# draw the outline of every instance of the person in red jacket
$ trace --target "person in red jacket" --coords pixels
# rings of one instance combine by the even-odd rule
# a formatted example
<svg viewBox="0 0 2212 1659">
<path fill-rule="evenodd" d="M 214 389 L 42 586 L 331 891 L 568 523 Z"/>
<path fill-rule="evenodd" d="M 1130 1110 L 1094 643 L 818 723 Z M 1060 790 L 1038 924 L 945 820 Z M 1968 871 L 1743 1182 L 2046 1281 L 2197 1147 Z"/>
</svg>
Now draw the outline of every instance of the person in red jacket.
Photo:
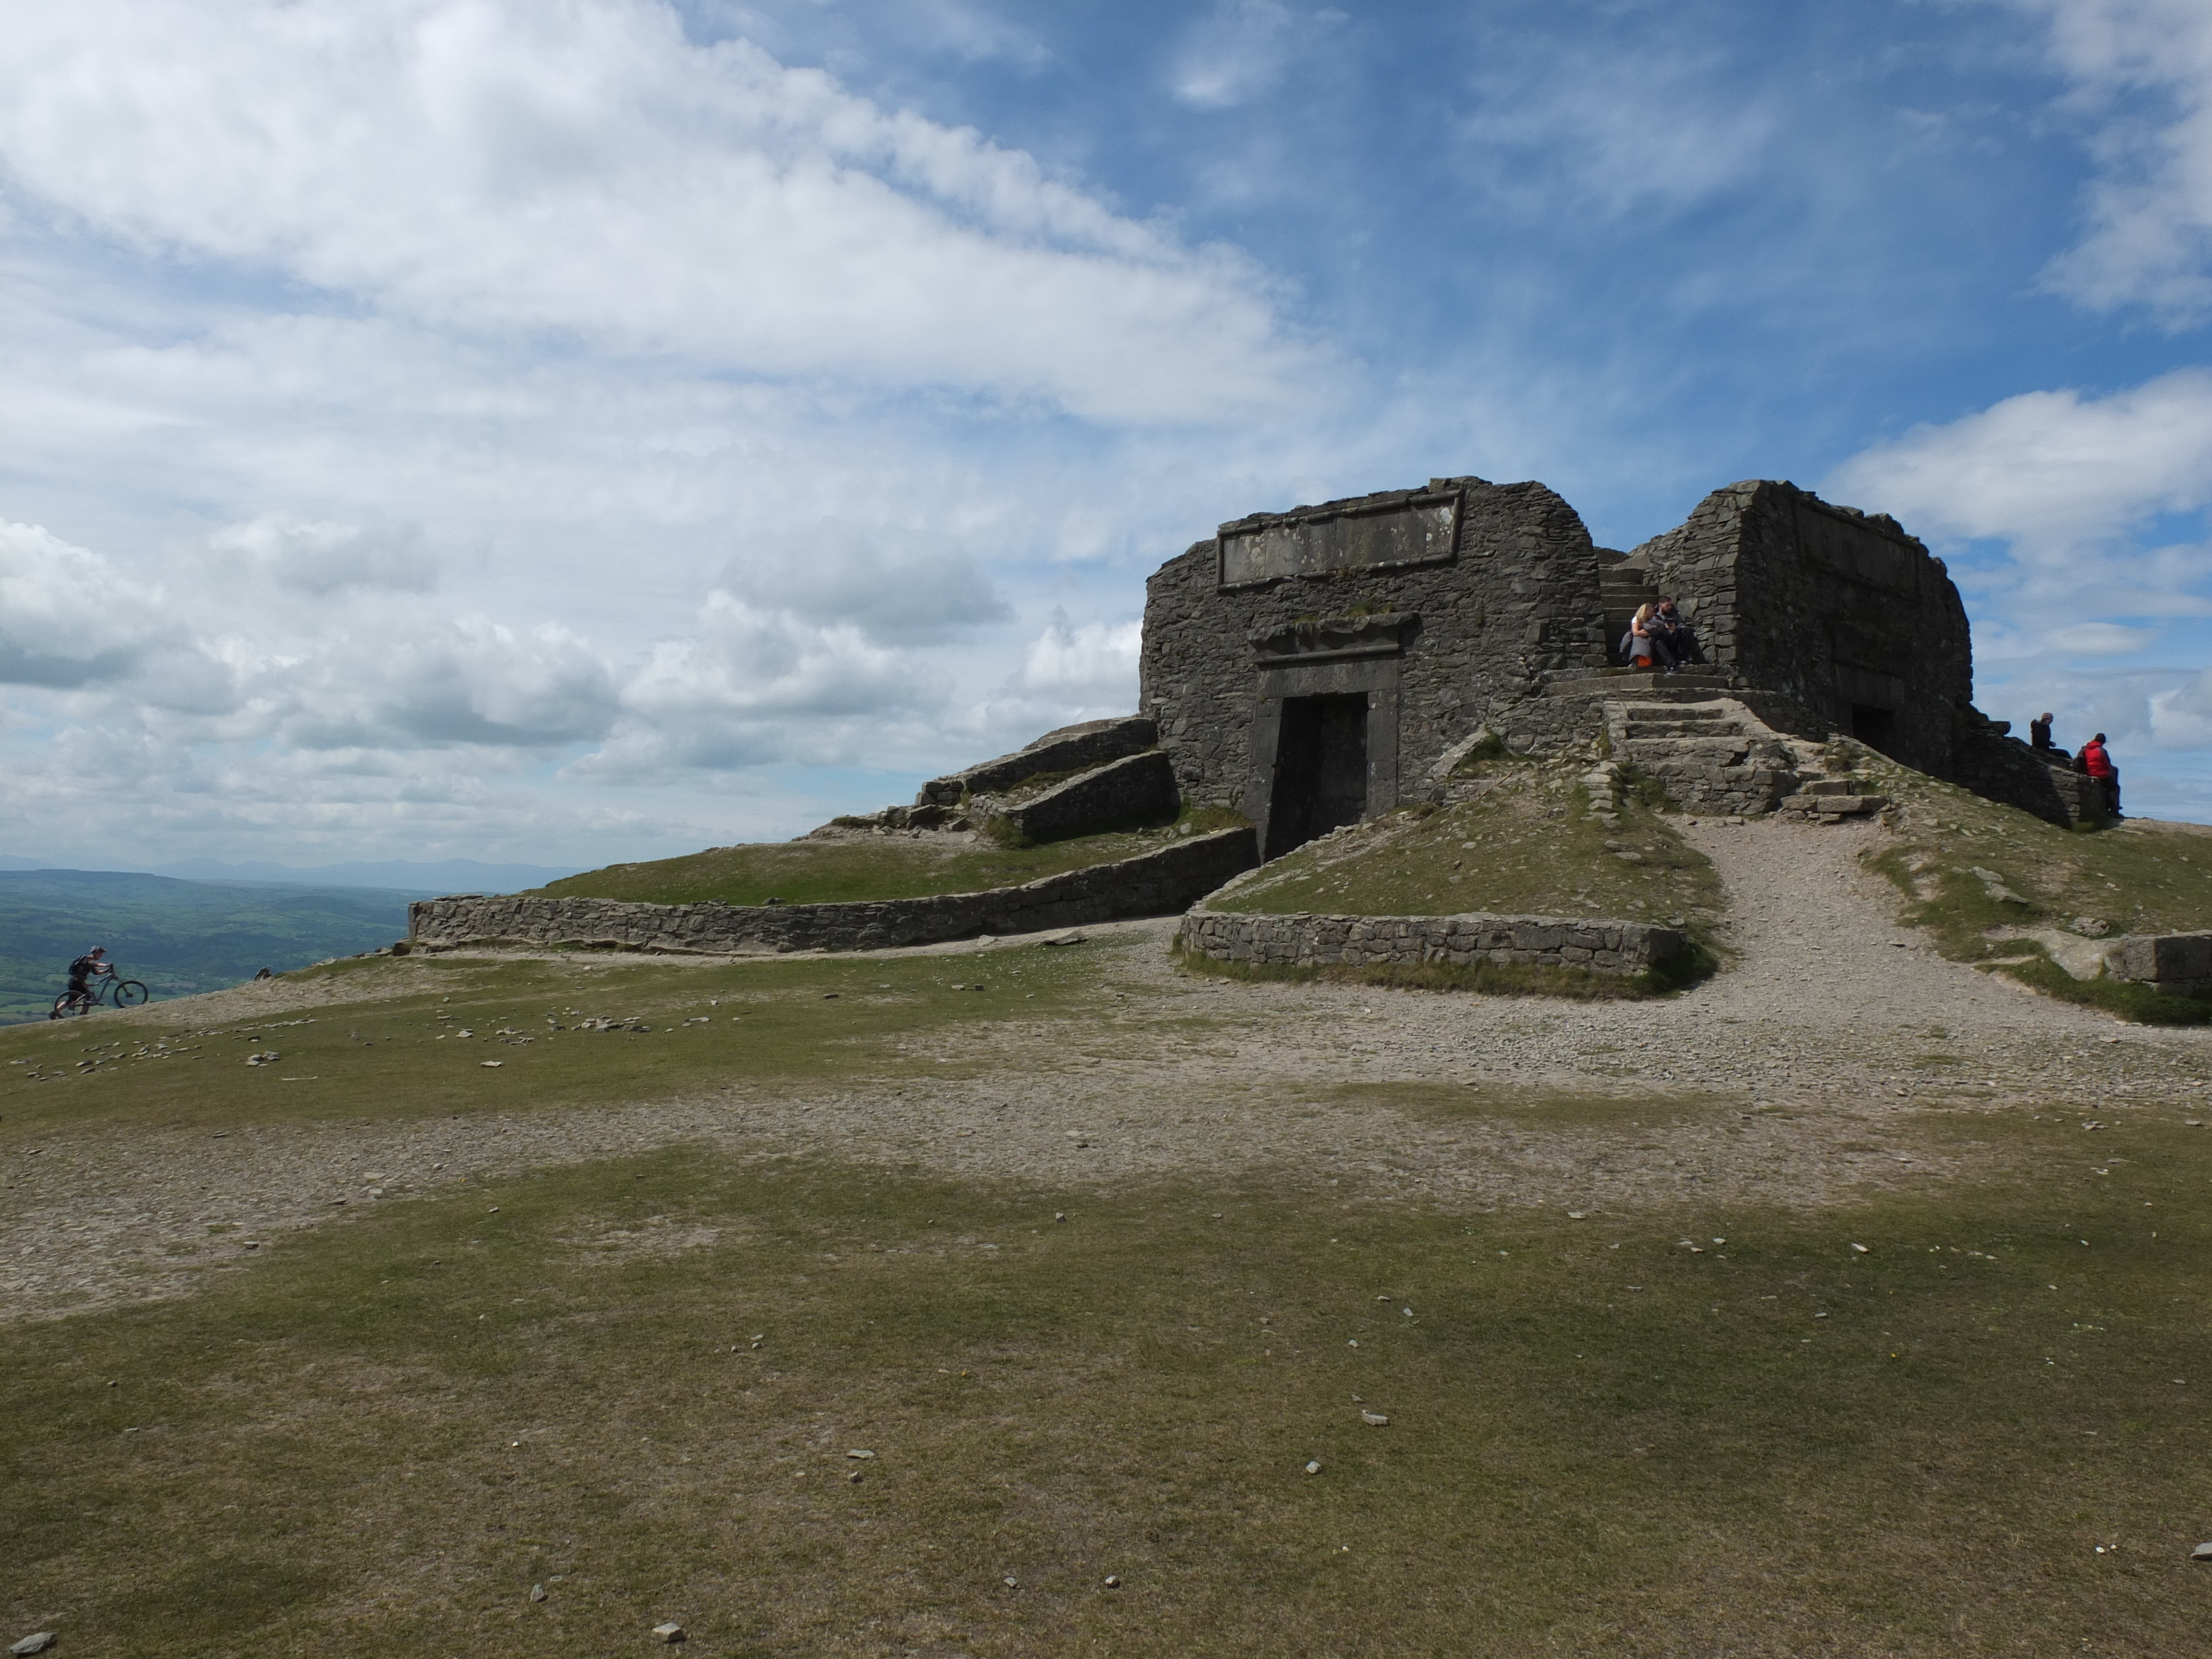
<svg viewBox="0 0 2212 1659">
<path fill-rule="evenodd" d="M 2082 769 L 2101 787 L 2107 815 L 2116 818 L 2121 816 L 2119 775 L 2107 750 L 2105 733 L 2098 732 L 2081 750 L 2079 758 Z"/>
</svg>

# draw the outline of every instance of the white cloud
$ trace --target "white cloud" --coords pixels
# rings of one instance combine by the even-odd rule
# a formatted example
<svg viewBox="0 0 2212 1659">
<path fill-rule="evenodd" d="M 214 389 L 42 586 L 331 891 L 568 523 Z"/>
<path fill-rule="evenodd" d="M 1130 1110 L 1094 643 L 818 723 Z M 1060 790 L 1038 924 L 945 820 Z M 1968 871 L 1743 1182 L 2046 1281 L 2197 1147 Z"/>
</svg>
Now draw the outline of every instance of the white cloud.
<svg viewBox="0 0 2212 1659">
<path fill-rule="evenodd" d="M 70 690 L 136 672 L 151 652 L 173 640 L 175 633 L 161 589 L 136 580 L 94 551 L 64 543 L 40 526 L 0 521 L 0 684 Z"/>
<path fill-rule="evenodd" d="M 2073 83 L 2072 103 L 2097 122 L 2091 145 L 2100 171 L 2087 203 L 2091 229 L 2078 246 L 2052 263 L 2045 275 L 2053 286 L 2097 309 L 2140 303 L 2177 321 L 2199 317 L 2212 307 L 2212 11 L 2200 0 L 2008 0 L 2011 3 L 2047 21 L 2051 58 Z"/>
<path fill-rule="evenodd" d="M 1169 70 L 1170 87 L 1181 101 L 1201 110 L 1221 110 L 1242 105 L 1273 88 L 1280 80 L 1296 50 L 1298 17 L 1279 0 L 1216 0 L 1212 9 L 1187 30 Z"/>
<path fill-rule="evenodd" d="M 609 668 L 585 640 L 555 623 L 520 629 L 479 617 L 432 626 L 419 618 L 395 631 L 364 630 L 366 637 L 331 641 L 304 663 L 273 665 L 252 690 L 280 708 L 276 727 L 290 746 L 324 750 L 441 748 L 460 745 L 530 750 L 555 749 L 599 738 L 611 729 L 617 708 L 617 690 Z"/>
<path fill-rule="evenodd" d="M 337 520 L 307 520 L 280 511 L 221 529 L 209 538 L 209 545 L 216 554 L 233 556 L 244 575 L 264 579 L 286 590 L 323 597 L 349 587 L 426 590 L 436 585 L 437 567 L 419 526 L 368 526 Z"/>
<path fill-rule="evenodd" d="M 1084 704 L 1107 704 L 1118 713 L 1134 710 L 1143 624 L 1136 620 L 1115 623 L 1092 622 L 1073 627 L 1064 613 L 1056 615 L 1049 627 L 1025 647 L 1023 665 L 1013 684 L 1023 691 L 1058 696 Z"/>
<path fill-rule="evenodd" d="M 1497 194 L 1520 198 L 1548 215 L 1558 210 L 1562 192 L 1613 216 L 1647 208 L 1675 209 L 1702 199 L 1748 176 L 1761 165 L 1780 123 L 1771 94 L 1745 92 L 1743 81 L 1717 59 L 1663 50 L 1634 52 L 1594 46 L 1560 52 L 1546 41 L 1546 56 L 1534 62 L 1524 53 L 1505 53 L 1476 77 L 1480 105 L 1460 130 Z"/>
<path fill-rule="evenodd" d="M 1048 398 L 1097 420 L 1208 421 L 1312 395 L 1316 355 L 1287 335 L 1265 275 L 1233 249 L 1191 247 L 1047 176 L 1030 155 L 853 95 L 822 72 L 786 68 L 746 41 L 690 45 L 673 9 L 653 0 L 218 0 L 185 9 L 82 0 L 70 6 L 11 5 L 0 67 L 0 166 L 15 195 L 139 250 L 281 275 L 436 327 L 552 333 L 626 353 L 672 353 L 756 374 L 839 374 L 871 385 L 942 385 L 1004 397 Z"/>
<path fill-rule="evenodd" d="M 2045 648 L 2070 657 L 2113 657 L 2134 654 L 2145 649 L 2159 638 L 2159 630 L 2103 623 L 2085 623 L 2054 629 L 2045 638 Z"/>
<path fill-rule="evenodd" d="M 1909 529 L 1936 538 L 2002 538 L 2032 565 L 2074 564 L 2162 514 L 2199 511 L 2212 504 L 2212 373 L 2190 368 L 2100 398 L 2067 391 L 2023 393 L 1948 424 L 1917 427 L 1898 440 L 1875 447 L 1846 462 L 1823 487 L 1832 497 L 1894 514 Z M 2154 590 L 2206 575 L 2201 550 L 2164 550 L 2128 561 L 2131 575 Z"/>
<path fill-rule="evenodd" d="M 785 538 L 786 546 L 750 551 L 733 559 L 723 579 L 728 590 L 755 605 L 785 611 L 805 622 L 849 623 L 873 641 L 904 643 L 934 642 L 987 624 L 1009 620 L 1012 613 L 973 557 L 961 552 L 926 553 L 913 547 L 914 527 L 886 522 L 866 526 L 841 518 L 825 518 L 804 532 Z"/>
</svg>

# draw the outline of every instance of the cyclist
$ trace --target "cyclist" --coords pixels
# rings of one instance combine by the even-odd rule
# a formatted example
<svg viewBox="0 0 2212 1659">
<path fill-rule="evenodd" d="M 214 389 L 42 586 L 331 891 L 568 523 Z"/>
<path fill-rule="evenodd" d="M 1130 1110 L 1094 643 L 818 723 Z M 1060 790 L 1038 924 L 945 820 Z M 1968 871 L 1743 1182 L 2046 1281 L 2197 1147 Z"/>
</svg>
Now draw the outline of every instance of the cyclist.
<svg viewBox="0 0 2212 1659">
<path fill-rule="evenodd" d="M 84 955 L 74 960 L 69 966 L 69 985 L 64 1005 L 82 1002 L 88 1004 L 97 1000 L 89 985 L 90 979 L 100 976 L 114 977 L 115 969 L 105 960 L 104 947 L 94 946 Z"/>
</svg>

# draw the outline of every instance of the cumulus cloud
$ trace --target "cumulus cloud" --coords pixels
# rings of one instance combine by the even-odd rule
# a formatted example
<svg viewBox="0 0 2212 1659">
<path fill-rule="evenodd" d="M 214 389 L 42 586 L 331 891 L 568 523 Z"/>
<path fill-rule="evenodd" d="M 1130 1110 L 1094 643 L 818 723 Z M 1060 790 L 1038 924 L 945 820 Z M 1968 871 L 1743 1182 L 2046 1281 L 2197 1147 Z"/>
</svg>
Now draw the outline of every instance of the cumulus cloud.
<svg viewBox="0 0 2212 1659">
<path fill-rule="evenodd" d="M 909 644 L 935 642 L 966 630 L 1011 618 L 1012 611 L 972 556 L 954 551 L 933 555 L 907 545 L 913 531 L 896 525 L 862 526 L 844 519 L 827 518 L 779 549 L 763 549 L 733 559 L 723 579 L 728 592 L 764 609 L 781 610 L 808 623 L 848 623 L 872 641 Z"/>
<path fill-rule="evenodd" d="M 2212 12 L 2198 0 L 2008 0 L 2010 3 L 2046 21 L 2051 59 L 2072 83 L 2071 104 L 2094 121 L 2091 148 L 2099 170 L 2087 200 L 2088 233 L 2080 244 L 2052 263 L 2045 275 L 2055 288 L 2100 309 L 2140 303 L 2175 321 L 2195 319 L 2212 309 Z"/>
<path fill-rule="evenodd" d="M 209 538 L 209 547 L 250 577 L 264 579 L 280 588 L 306 595 L 325 596 L 346 588 L 427 589 L 435 585 L 436 564 L 419 526 L 368 526 L 337 520 L 304 520 L 280 511 L 222 528 Z"/>
<path fill-rule="evenodd" d="M 15 7 L 0 69 L 0 166 L 17 198 L 135 248 L 271 272 L 441 328 L 549 332 L 634 354 L 673 353 L 763 375 L 833 373 L 874 385 L 943 385 L 1000 397 L 1044 398 L 1097 420 L 1215 421 L 1308 394 L 1317 359 L 1285 331 L 1265 274 L 1233 249 L 1187 246 L 1164 228 L 1120 216 L 1016 150 L 850 94 L 823 72 L 787 68 L 745 40 L 691 44 L 673 7 L 651 0 L 218 0 L 185 9 L 85 0 L 67 8 Z"/>
<path fill-rule="evenodd" d="M 302 663 L 281 663 L 266 670 L 252 690 L 282 709 L 276 727 L 288 744 L 318 750 L 438 748 L 463 745 L 549 750 L 597 739 L 611 729 L 618 699 L 613 675 L 585 640 L 555 623 L 522 629 L 476 617 L 397 630 L 395 636 L 334 643 Z"/>
<path fill-rule="evenodd" d="M 0 521 L 0 684 L 70 690 L 136 672 L 150 653 L 175 640 L 161 589 L 135 579 L 98 554 L 62 541 L 40 526 Z"/>
<path fill-rule="evenodd" d="M 2034 577 L 2105 580 L 2120 590 L 2091 593 L 2090 603 L 2115 615 L 2202 612 L 2205 602 L 2191 590 L 2206 579 L 2203 550 L 2177 545 L 2135 550 L 2125 538 L 2166 515 L 2201 512 L 2212 503 L 2212 374 L 2191 368 L 2100 398 L 2069 390 L 2023 393 L 1948 424 L 1920 427 L 1845 462 L 1823 488 L 1835 498 L 1893 513 L 1911 529 L 1936 539 L 2002 539 Z"/>
<path fill-rule="evenodd" d="M 845 764 L 896 744 L 896 726 L 923 723 L 944 702 L 948 682 L 907 655 L 878 645 L 851 623 L 815 624 L 787 611 L 763 610 L 719 589 L 709 595 L 689 636 L 661 642 L 621 691 L 623 721 L 607 744 L 569 769 L 577 777 L 639 779 L 678 769 L 744 767 L 788 760 Z"/>
<path fill-rule="evenodd" d="M 1091 622 L 1075 626 L 1063 612 L 1055 615 L 1050 625 L 1024 649 L 1023 665 L 1013 683 L 1022 691 L 1061 696 L 1083 704 L 1108 704 L 1121 713 L 1133 709 L 1136 699 L 1138 664 L 1143 626 L 1137 619 L 1121 623 Z"/>
</svg>

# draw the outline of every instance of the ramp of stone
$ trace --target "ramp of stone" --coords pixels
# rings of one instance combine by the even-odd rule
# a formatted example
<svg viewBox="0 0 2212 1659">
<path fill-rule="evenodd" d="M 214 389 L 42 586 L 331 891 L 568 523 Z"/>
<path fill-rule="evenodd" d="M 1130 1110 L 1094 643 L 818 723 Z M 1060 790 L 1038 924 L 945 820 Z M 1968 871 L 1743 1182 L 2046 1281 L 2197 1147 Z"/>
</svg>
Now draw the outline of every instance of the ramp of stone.
<svg viewBox="0 0 2212 1659">
<path fill-rule="evenodd" d="M 915 805 L 957 805 L 964 796 L 987 794 L 1012 788 L 1029 778 L 1101 767 L 1152 749 L 1158 741 L 1158 726 L 1149 717 L 1139 716 L 1086 722 L 1047 733 L 1022 750 L 923 784 Z"/>
<path fill-rule="evenodd" d="M 713 902 L 670 905 L 525 896 L 449 897 L 418 902 L 410 907 L 410 941 L 419 948 L 435 951 L 473 945 L 562 946 L 700 954 L 753 954 L 878 949 L 1093 924 L 1121 918 L 1174 915 L 1258 861 L 1254 831 L 1241 828 L 1195 836 L 1133 858 L 1066 872 L 1012 888 L 902 899 L 774 906 L 735 906 Z"/>
</svg>

